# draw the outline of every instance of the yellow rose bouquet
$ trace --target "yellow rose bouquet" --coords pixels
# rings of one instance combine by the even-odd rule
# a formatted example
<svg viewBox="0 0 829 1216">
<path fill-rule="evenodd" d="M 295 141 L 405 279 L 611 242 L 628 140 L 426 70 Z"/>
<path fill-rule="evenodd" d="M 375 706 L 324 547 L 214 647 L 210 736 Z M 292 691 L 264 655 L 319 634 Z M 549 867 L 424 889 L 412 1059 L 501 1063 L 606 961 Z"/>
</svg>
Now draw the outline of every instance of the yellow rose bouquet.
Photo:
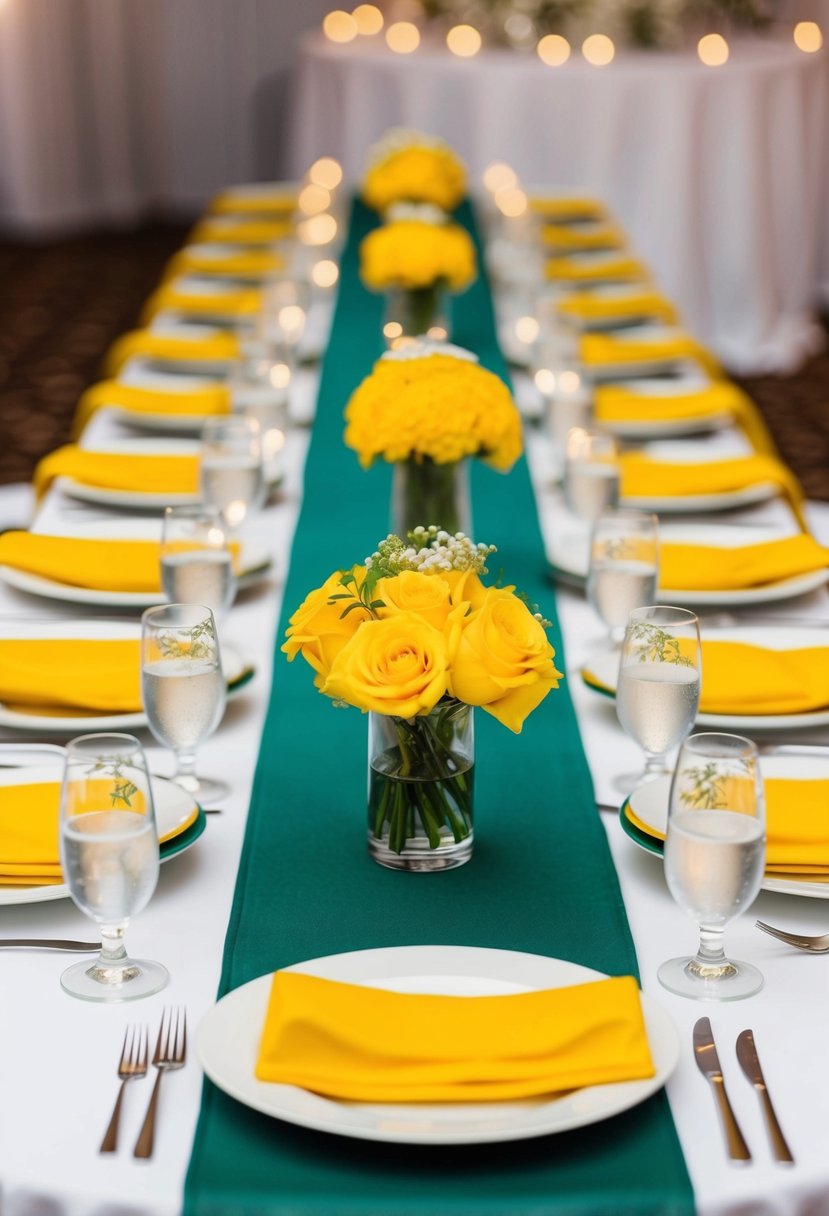
<svg viewBox="0 0 829 1216">
<path fill-rule="evenodd" d="M 395 528 L 402 536 L 420 523 L 433 523 L 452 533 L 466 528 L 461 471 L 465 457 L 478 456 L 499 471 L 507 472 L 522 453 L 521 418 L 508 388 L 498 376 L 480 366 L 474 356 L 458 348 L 420 344 L 384 355 L 354 392 L 346 406 L 345 441 L 366 468 L 379 458 L 395 465 Z"/>
<path fill-rule="evenodd" d="M 464 863 L 471 856 L 474 753 L 472 707 L 479 706 L 515 733 L 560 679 L 543 621 L 511 587 L 485 586 L 486 560 L 494 548 L 432 528 L 419 527 L 409 534 L 409 543 L 390 535 L 364 565 L 333 574 L 293 613 L 282 649 L 291 661 L 300 653 L 315 671 L 315 683 L 323 694 L 369 713 L 369 849 L 375 860 L 394 869 L 444 869 Z"/>
<path fill-rule="evenodd" d="M 451 211 L 462 201 L 466 188 L 465 166 L 446 143 L 414 131 L 393 129 L 370 150 L 368 167 L 363 182 L 363 199 L 369 206 L 381 212 L 396 203 L 409 202 L 432 204 L 447 212 Z"/>
</svg>

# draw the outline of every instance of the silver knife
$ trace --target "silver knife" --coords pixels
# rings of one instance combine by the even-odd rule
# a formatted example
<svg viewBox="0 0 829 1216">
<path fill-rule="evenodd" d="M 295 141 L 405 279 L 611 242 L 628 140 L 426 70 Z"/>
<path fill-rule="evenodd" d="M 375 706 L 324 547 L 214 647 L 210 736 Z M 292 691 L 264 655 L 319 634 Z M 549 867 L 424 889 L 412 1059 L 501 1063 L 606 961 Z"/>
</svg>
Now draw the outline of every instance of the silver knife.
<svg viewBox="0 0 829 1216">
<path fill-rule="evenodd" d="M 728 1154 L 731 1160 L 739 1162 L 751 1162 L 751 1154 L 737 1122 L 725 1089 L 723 1074 L 716 1048 L 709 1018 L 703 1017 L 696 1022 L 693 1033 L 694 1054 L 699 1069 L 709 1082 L 714 1093 L 726 1138 Z"/>
<path fill-rule="evenodd" d="M 737 1039 L 736 1046 L 737 1057 L 744 1074 L 760 1095 L 769 1134 L 773 1155 L 776 1161 L 783 1163 L 794 1163 L 794 1159 L 780 1126 L 769 1095 L 757 1053 L 752 1030 L 748 1029 L 741 1032 Z"/>
<path fill-rule="evenodd" d="M 101 947 L 101 942 L 86 942 L 64 939 L 22 939 L 0 939 L 0 949 L 41 949 L 91 953 L 99 951 Z"/>
</svg>

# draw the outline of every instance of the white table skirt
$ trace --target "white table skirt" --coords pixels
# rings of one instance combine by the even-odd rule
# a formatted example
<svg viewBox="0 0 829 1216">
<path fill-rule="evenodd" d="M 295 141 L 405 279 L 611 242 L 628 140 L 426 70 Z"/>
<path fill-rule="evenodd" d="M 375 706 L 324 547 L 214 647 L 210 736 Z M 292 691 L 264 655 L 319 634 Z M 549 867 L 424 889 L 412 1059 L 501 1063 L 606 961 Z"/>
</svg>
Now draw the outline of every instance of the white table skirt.
<svg viewBox="0 0 829 1216">
<path fill-rule="evenodd" d="M 138 1021 L 155 1030 L 164 1005 L 185 1004 L 192 1031 L 214 1001 L 260 735 L 267 703 L 276 619 L 300 496 L 306 435 L 294 432 L 287 449 L 289 472 L 284 498 L 256 521 L 255 536 L 276 558 L 275 577 L 235 605 L 223 635 L 258 665 L 256 680 L 228 709 L 224 723 L 200 755 L 203 768 L 229 778 L 234 792 L 194 848 L 163 866 L 158 888 L 149 906 L 128 930 L 131 951 L 166 963 L 173 979 L 167 990 L 142 1002 L 106 1008 L 70 999 L 57 981 L 71 955 L 3 952 L 0 1012 L 0 1171 L 2 1216 L 177 1216 L 198 1112 L 202 1077 L 192 1050 L 188 1066 L 163 1080 L 155 1156 L 148 1162 L 136 1162 L 130 1154 L 149 1095 L 149 1083 L 127 1089 L 119 1154 L 105 1158 L 96 1153 L 117 1090 L 116 1064 L 126 1024 Z M 667 1089 L 702 1216 L 810 1216 L 829 1210 L 829 1171 L 824 1144 L 829 1113 L 825 1011 L 829 1003 L 829 970 L 821 959 L 798 955 L 752 929 L 754 915 L 811 931 L 827 928 L 827 903 L 764 893 L 727 936 L 734 954 L 758 963 L 767 981 L 758 997 L 729 1006 L 704 1006 L 666 994 L 654 979 L 657 965 L 668 956 L 695 947 L 695 931 L 665 890 L 659 860 L 641 852 L 623 835 L 614 815 L 604 815 L 638 952 L 644 988 L 670 1011 L 681 1034 L 683 1056 Z M 580 594 L 561 590 L 557 607 L 566 640 L 565 664 L 600 802 L 615 800 L 610 778 L 637 765 L 638 749 L 620 732 L 608 703 L 588 693 L 573 672 L 601 635 L 595 619 Z M 691 1027 L 703 1012 L 711 1015 L 735 1106 L 756 1158 L 752 1167 L 738 1171 L 727 1164 L 712 1099 L 691 1058 Z M 737 1069 L 732 1043 L 747 1024 L 754 1029 L 778 1112 L 799 1161 L 795 1170 L 773 1166 L 757 1100 Z M 0 909 L 0 936 L 92 936 L 94 929 L 69 900 Z M 40 530 L 66 530 L 98 513 L 51 493 L 40 520 Z M 551 527 L 545 443 L 536 433 L 528 446 L 545 527 Z M 774 612 L 827 618 L 827 593 L 820 592 Z M 0 586 L 0 615 L 39 610 L 34 601 Z M 124 436 L 108 411 L 95 418 L 93 437 Z M 142 731 L 154 768 L 169 772 L 170 760 Z M 814 509 L 813 523 L 829 541 L 829 510 Z M 762 518 L 781 519 L 778 506 L 760 509 Z M 42 612 L 60 611 L 44 599 Z M 567 814 L 564 790 L 560 813 Z"/>
<path fill-rule="evenodd" d="M 737 40 L 727 66 L 707 69 L 691 54 L 626 52 L 605 69 L 593 68 L 576 54 L 560 69 L 545 67 L 535 55 L 489 49 L 471 60 L 459 60 L 442 47 L 424 44 L 412 55 L 392 54 L 378 37 L 338 46 L 314 33 L 303 43 L 293 113 L 292 169 L 300 175 L 315 156 L 336 153 L 353 183 L 362 177 L 367 147 L 391 124 L 411 126 L 443 137 L 466 159 L 475 188 L 488 162 L 502 158 L 513 165 L 524 182 L 590 192 L 608 203 L 663 290 L 678 305 L 689 328 L 738 372 L 792 369 L 820 340 L 812 318 L 820 287 L 819 246 L 824 242 L 824 274 L 829 276 L 829 176 L 826 172 L 827 67 L 824 53 L 805 55 L 787 38 Z"/>
</svg>

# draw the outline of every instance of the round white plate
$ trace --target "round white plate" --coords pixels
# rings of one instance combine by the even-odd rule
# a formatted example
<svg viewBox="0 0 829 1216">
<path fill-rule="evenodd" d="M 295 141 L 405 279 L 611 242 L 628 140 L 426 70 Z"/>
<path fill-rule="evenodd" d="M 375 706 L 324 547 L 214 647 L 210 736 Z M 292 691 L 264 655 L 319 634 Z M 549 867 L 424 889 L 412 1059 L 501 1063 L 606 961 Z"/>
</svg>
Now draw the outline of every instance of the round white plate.
<svg viewBox="0 0 829 1216">
<path fill-rule="evenodd" d="M 671 778 L 667 775 L 648 782 L 633 792 L 628 801 L 637 818 L 654 831 L 664 836 L 667 824 Z M 795 753 L 761 756 L 760 765 L 765 778 L 816 779 L 829 778 L 829 751 L 825 757 Z M 763 890 L 820 899 L 829 899 L 829 884 L 765 876 L 761 885 Z M 647 851 L 654 851 L 640 842 L 635 835 L 627 835 Z M 661 846 L 661 841 L 655 840 L 654 845 Z"/>
<path fill-rule="evenodd" d="M 197 806 L 191 795 L 174 783 L 164 778 L 153 776 L 151 780 L 156 817 L 158 835 L 160 839 L 182 831 L 183 826 L 192 818 Z M 0 906 L 6 906 L 58 900 L 69 896 L 68 886 L 64 883 L 46 886 L 22 887 L 0 887 Z M 25 769 L 17 768 L 0 769 L 0 786 L 47 782 L 61 779 L 62 767 L 39 766 Z M 168 859 L 161 855 L 162 862 Z"/>
<path fill-rule="evenodd" d="M 813 647 L 829 647 L 829 629 L 801 627 L 793 620 L 790 624 L 775 626 L 748 625 L 714 628 L 702 624 L 703 640 L 730 641 L 779 650 Z M 699 727 L 734 730 L 746 735 L 761 730 L 799 730 L 829 725 L 829 709 L 805 713 L 753 715 L 698 713 L 695 725 Z M 615 696 L 618 675 L 619 651 L 602 651 L 587 662 L 582 669 L 582 678 L 587 686 L 601 695 Z M 601 687 L 597 688 L 588 676 L 588 672 Z M 703 689 L 705 676 L 703 658 Z"/>
<path fill-rule="evenodd" d="M 824 586 L 829 580 L 829 570 L 819 570 L 762 586 L 742 589 L 678 590 L 660 587 L 658 591 L 659 602 L 681 606 L 734 607 L 773 603 L 796 597 Z M 672 523 L 660 526 L 660 539 L 664 542 L 685 543 L 727 548 L 746 546 L 781 538 L 777 529 L 736 525 L 695 525 Z M 589 527 L 571 519 L 565 525 L 551 530 L 552 540 L 548 557 L 554 568 L 582 584 L 587 578 L 589 563 Z"/>
<path fill-rule="evenodd" d="M 659 419 L 615 422 L 603 424 L 603 429 L 622 439 L 641 440 L 679 437 L 723 429 L 733 422 L 731 414 L 727 411 L 720 414 L 707 414 L 699 417 L 676 420 Z M 626 379 L 623 387 L 644 397 L 650 396 L 673 397 L 678 398 L 703 391 L 712 381 L 693 372 L 683 376 L 674 376 Z"/>
<path fill-rule="evenodd" d="M 333 1100 L 296 1087 L 258 1081 L 254 1069 L 272 978 L 267 974 L 225 995 L 203 1020 L 198 1030 L 197 1054 L 205 1073 L 218 1087 L 247 1106 L 290 1123 L 359 1139 L 416 1144 L 451 1144 L 497 1142 L 536 1137 L 597 1122 L 640 1103 L 663 1086 L 678 1061 L 679 1046 L 675 1027 L 666 1012 L 643 993 L 642 1004 L 656 1075 L 649 1080 L 590 1086 L 550 1099 L 468 1104 L 373 1104 Z M 331 956 L 297 964 L 287 970 L 394 991 L 466 996 L 503 994 L 576 984 L 604 978 L 602 973 L 562 960 L 503 950 L 446 946 L 416 946 L 368 950 Z"/>
<path fill-rule="evenodd" d="M 147 726 L 147 719 L 144 712 L 106 714 L 85 716 L 54 716 L 24 713 L 11 710 L 0 703 L 0 727 L 47 733 L 60 736 L 95 731 L 113 731 L 132 730 Z M 223 646 L 221 650 L 223 667 L 228 687 L 228 698 L 232 696 L 249 682 L 255 672 L 255 668 L 246 662 L 231 647 Z"/>
</svg>

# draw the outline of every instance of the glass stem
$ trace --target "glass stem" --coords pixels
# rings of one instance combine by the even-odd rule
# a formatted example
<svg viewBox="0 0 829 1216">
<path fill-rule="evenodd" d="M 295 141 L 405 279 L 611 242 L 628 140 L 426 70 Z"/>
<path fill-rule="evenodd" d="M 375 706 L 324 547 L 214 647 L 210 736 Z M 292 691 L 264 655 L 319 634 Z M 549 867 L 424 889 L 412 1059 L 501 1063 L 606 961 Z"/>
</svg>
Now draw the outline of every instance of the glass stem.
<svg viewBox="0 0 829 1216">
<path fill-rule="evenodd" d="M 185 777 L 190 778 L 195 778 L 196 756 L 195 750 L 178 750 L 175 752 L 176 760 L 176 767 L 175 778 Z"/>
<path fill-rule="evenodd" d="M 127 956 L 124 941 L 125 923 L 114 926 L 100 926 L 101 940 L 101 950 L 99 962 L 106 966 L 122 962 Z"/>
<path fill-rule="evenodd" d="M 700 941 L 696 961 L 701 967 L 715 967 L 722 964 L 726 961 L 723 944 L 725 932 L 721 929 L 708 929 L 700 926 Z"/>
<path fill-rule="evenodd" d="M 667 769 L 666 757 L 665 753 L 651 753 L 645 752 L 645 764 L 644 771 L 646 776 L 656 776 L 665 773 Z"/>
</svg>

